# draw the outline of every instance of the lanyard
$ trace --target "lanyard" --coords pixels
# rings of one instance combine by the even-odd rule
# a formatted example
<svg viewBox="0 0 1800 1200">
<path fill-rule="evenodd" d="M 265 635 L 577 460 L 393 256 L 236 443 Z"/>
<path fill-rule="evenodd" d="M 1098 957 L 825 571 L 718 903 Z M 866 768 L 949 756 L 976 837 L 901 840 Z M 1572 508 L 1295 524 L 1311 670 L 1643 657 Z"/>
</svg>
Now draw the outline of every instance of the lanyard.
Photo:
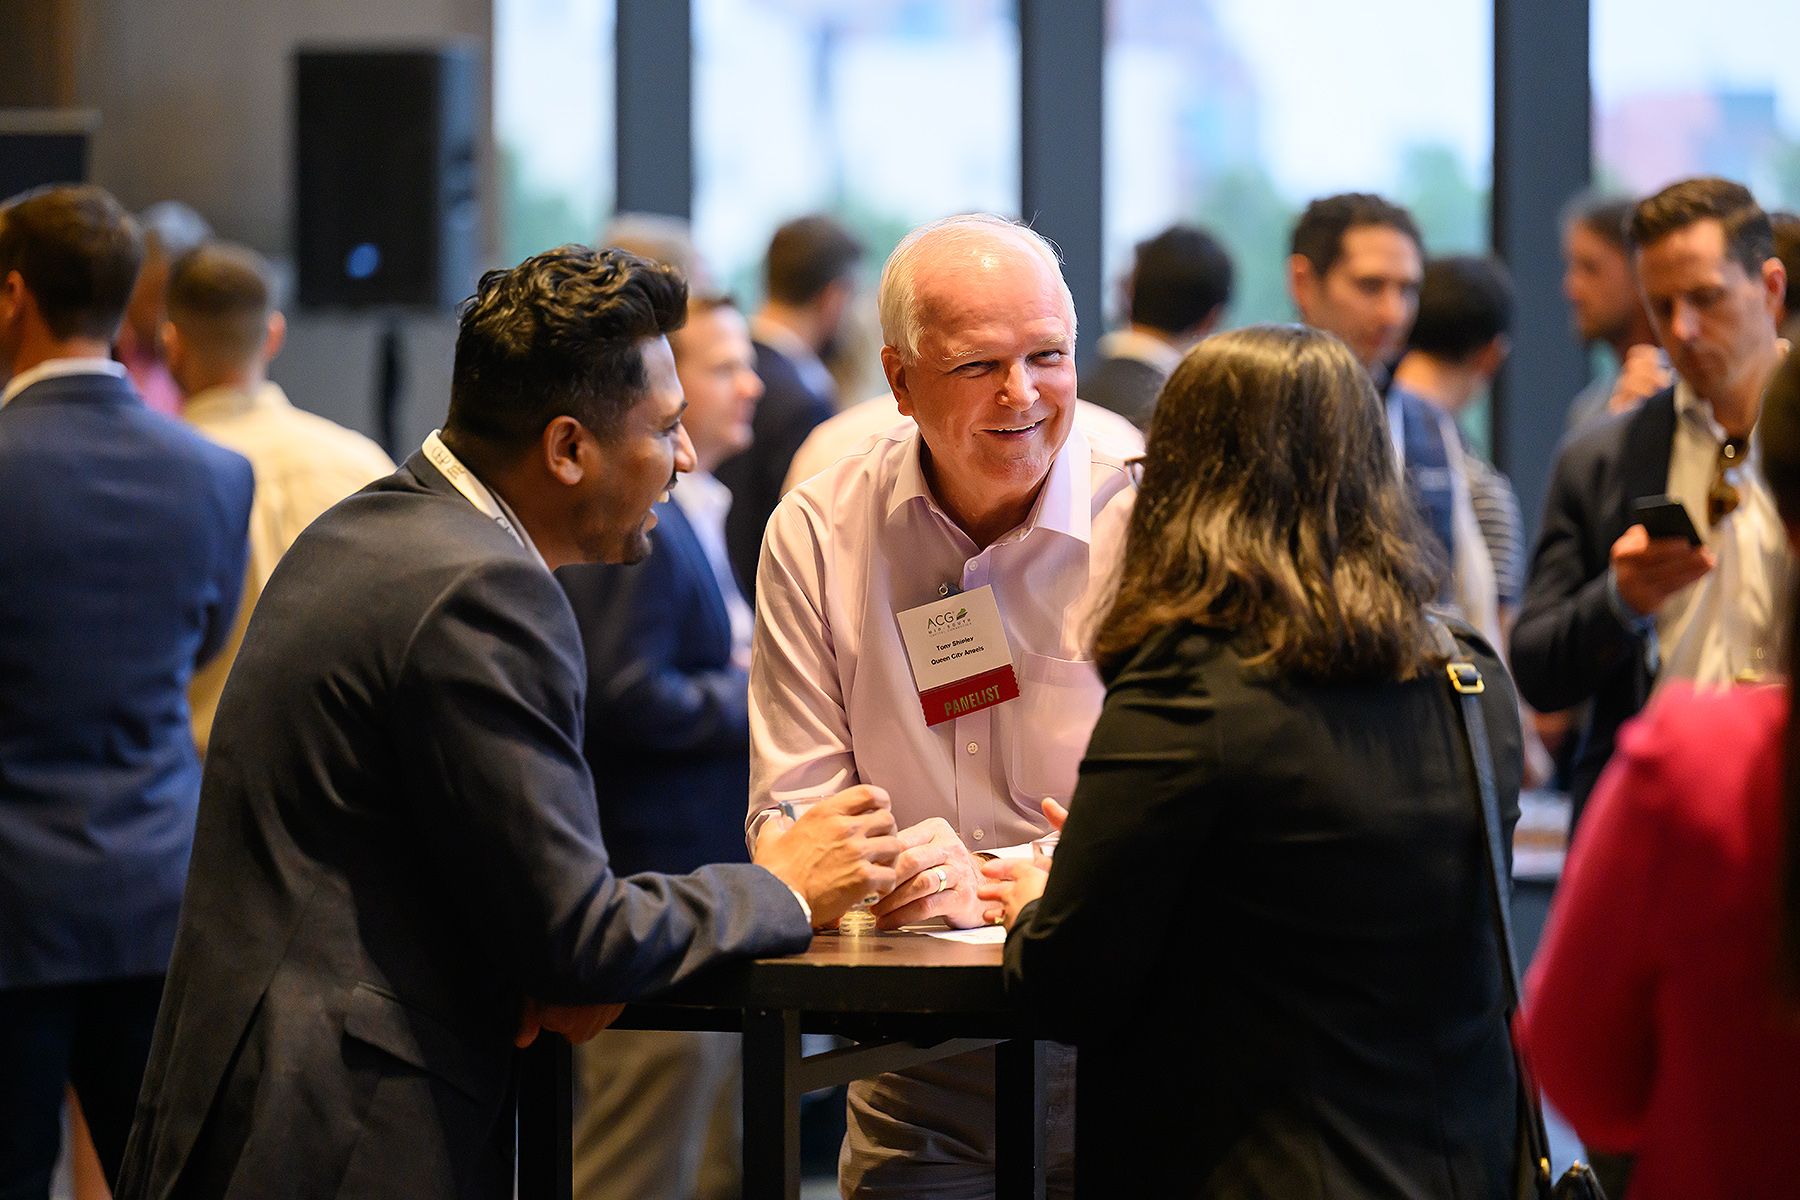
<svg viewBox="0 0 1800 1200">
<path fill-rule="evenodd" d="M 462 464 L 442 441 L 438 430 L 433 430 L 424 441 L 422 451 L 435 468 L 476 508 L 506 531 L 521 547 L 529 549 L 542 562 L 542 558 L 533 544 L 527 541 L 496 496 Z"/>
</svg>

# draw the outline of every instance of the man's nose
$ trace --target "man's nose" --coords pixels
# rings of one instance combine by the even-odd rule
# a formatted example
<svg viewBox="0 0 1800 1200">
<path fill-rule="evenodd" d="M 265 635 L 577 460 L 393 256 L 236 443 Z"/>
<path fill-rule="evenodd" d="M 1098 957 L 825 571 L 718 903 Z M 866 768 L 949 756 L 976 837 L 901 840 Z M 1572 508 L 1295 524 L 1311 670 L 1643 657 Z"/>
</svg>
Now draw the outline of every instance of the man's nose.
<svg viewBox="0 0 1800 1200">
<path fill-rule="evenodd" d="M 1692 339 L 1698 332 L 1699 319 L 1697 311 L 1691 304 L 1677 300 L 1672 307 L 1669 325 L 1669 333 L 1673 340 L 1684 342 Z"/>
<path fill-rule="evenodd" d="M 1037 397 L 1037 390 L 1025 360 L 1018 360 L 1009 365 L 1002 386 L 1000 399 L 1003 404 L 1021 411 L 1028 409 L 1034 404 Z"/>
<path fill-rule="evenodd" d="M 686 427 L 683 425 L 678 427 L 679 431 L 676 448 L 674 467 L 677 473 L 689 473 L 695 469 L 696 463 L 694 449 Z"/>
</svg>

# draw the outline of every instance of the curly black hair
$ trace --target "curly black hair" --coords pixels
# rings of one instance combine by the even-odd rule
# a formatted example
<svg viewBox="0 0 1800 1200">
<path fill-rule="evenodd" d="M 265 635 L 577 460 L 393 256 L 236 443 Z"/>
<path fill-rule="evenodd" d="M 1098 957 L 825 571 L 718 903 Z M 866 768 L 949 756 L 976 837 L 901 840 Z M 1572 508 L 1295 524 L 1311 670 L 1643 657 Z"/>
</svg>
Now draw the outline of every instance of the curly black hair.
<svg viewBox="0 0 1800 1200">
<path fill-rule="evenodd" d="M 461 310 L 452 381 L 448 427 L 504 449 L 521 449 L 536 440 L 550 420 L 570 415 L 603 440 L 615 435 L 625 414 L 639 401 L 647 385 L 641 343 L 679 328 L 686 318 L 687 282 L 679 270 L 623 251 L 569 244 L 531 256 L 512 269 L 488 271 Z"/>
</svg>

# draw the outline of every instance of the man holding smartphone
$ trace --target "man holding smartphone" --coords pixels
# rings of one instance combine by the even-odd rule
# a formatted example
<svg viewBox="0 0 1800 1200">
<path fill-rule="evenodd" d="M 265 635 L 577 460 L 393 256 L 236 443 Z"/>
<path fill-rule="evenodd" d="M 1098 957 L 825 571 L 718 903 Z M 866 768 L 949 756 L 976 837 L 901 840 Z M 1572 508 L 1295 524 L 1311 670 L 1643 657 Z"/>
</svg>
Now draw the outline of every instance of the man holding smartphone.
<svg viewBox="0 0 1800 1200">
<path fill-rule="evenodd" d="M 1630 412 L 1599 422 L 1564 445 L 1556 464 L 1511 653 L 1521 695 L 1542 711 L 1590 702 L 1572 769 L 1576 817 L 1610 753 L 1618 726 L 1641 708 L 1653 685 L 1674 677 L 1713 687 L 1760 678 L 1775 667 L 1778 634 L 1775 610 L 1792 570 L 1779 518 L 1751 453 L 1763 390 L 1787 349 L 1775 327 L 1786 279 L 1767 217 L 1746 188 L 1725 179 L 1699 177 L 1674 184 L 1634 207 L 1628 230 L 1639 286 L 1649 318 L 1677 373 L 1677 381 Z M 1697 538 L 1691 540 L 1670 502 L 1683 509 Z"/>
</svg>

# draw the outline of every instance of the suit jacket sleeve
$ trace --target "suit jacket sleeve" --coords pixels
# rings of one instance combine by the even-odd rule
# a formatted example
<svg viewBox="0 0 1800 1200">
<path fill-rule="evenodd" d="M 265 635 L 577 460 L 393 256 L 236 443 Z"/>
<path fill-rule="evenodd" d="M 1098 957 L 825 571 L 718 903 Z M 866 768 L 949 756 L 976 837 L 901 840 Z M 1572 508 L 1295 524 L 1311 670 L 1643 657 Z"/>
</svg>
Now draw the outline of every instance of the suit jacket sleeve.
<svg viewBox="0 0 1800 1200">
<path fill-rule="evenodd" d="M 1603 535 L 1600 498 L 1593 493 L 1602 474 L 1592 447 L 1579 441 L 1566 447 L 1557 462 L 1519 616 L 1510 641 L 1510 661 L 1521 695 L 1539 711 L 1554 711 L 1578 705 L 1598 692 L 1607 680 L 1642 652 L 1642 639 L 1619 619 L 1609 603 L 1607 547 L 1600 549 L 1597 563 L 1586 543 Z"/>
<path fill-rule="evenodd" d="M 587 655 L 588 673 L 587 729 L 590 740 L 628 748 L 715 753 L 748 750 L 748 673 L 728 665 L 710 669 L 682 664 L 682 652 L 703 597 L 696 589 L 713 584 L 691 578 L 667 545 L 659 542 L 656 550 L 641 564 L 628 568 L 601 566 L 568 568 L 558 574 L 576 614 Z"/>
<path fill-rule="evenodd" d="M 762 868 L 741 864 L 715 865 L 685 876 L 615 877 L 600 839 L 592 779 L 581 753 L 582 672 L 573 617 L 558 585 L 539 565 L 519 559 L 486 561 L 469 569 L 446 588 L 421 621 L 405 653 L 395 717 L 401 754 L 409 756 L 411 793 L 419 808 L 420 852 L 433 857 L 473 939 L 516 976 L 526 993 L 554 1002 L 625 1001 L 673 984 L 722 959 L 802 950 L 810 943 L 809 925 L 787 887 Z"/>
<path fill-rule="evenodd" d="M 1559 888 L 1549 927 L 1530 980 L 1529 1000 L 1519 1026 L 1535 1075 L 1558 1108 L 1590 1144 L 1602 1149 L 1623 1150 L 1637 1148 L 1653 1088 L 1657 1054 L 1654 1010 L 1657 938 L 1670 927 L 1657 913 L 1659 898 L 1672 893 L 1665 809 L 1670 780 L 1658 750 L 1684 740 L 1679 720 L 1670 721 L 1667 695 L 1642 718 L 1628 727 L 1591 800 Z"/>
<path fill-rule="evenodd" d="M 1006 989 L 1045 1021 L 1052 1035 L 1074 1039 L 1084 1030 L 1109 1025 L 1109 1016 L 1130 1010 L 1142 994 L 1150 969 L 1167 950 L 1171 926 L 1182 905 L 1183 862 L 1229 800 L 1219 787 L 1217 715 L 1208 697 L 1197 691 L 1191 670 L 1168 660 L 1128 667 L 1112 685 L 1092 736 L 1044 896 L 1025 909 L 1005 945 Z"/>
<path fill-rule="evenodd" d="M 212 603 L 207 606 L 203 616 L 204 626 L 201 643 L 196 656 L 196 666 L 204 665 L 216 656 L 231 639 L 245 588 L 249 554 L 249 521 L 254 489 L 254 475 L 249 462 L 236 454 L 221 451 L 223 462 L 215 488 L 219 528 L 218 554 L 213 573 Z"/>
</svg>

